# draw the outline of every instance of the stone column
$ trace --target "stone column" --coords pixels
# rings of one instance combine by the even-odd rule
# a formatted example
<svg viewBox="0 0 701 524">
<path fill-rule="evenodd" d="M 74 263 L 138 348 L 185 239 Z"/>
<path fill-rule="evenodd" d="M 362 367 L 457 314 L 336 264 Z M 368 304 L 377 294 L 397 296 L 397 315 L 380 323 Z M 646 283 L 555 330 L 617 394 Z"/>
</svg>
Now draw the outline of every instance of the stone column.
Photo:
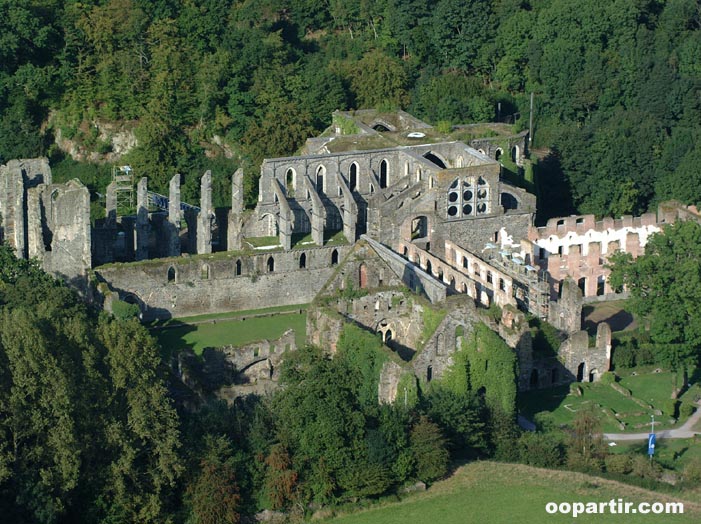
<svg viewBox="0 0 701 524">
<path fill-rule="evenodd" d="M 272 179 L 273 191 L 278 200 L 280 210 L 279 214 L 278 231 L 280 243 L 285 250 L 291 249 L 293 222 L 292 218 L 293 214 L 287 200 L 284 192 L 279 183 L 276 179 Z"/>
<path fill-rule="evenodd" d="M 107 187 L 106 198 L 106 221 L 105 225 L 111 227 L 115 226 L 117 221 L 117 197 L 116 186 L 115 182 L 111 182 Z"/>
<path fill-rule="evenodd" d="M 358 207 L 349 188 L 340 173 L 337 173 L 337 182 L 341 188 L 344 203 L 342 213 L 344 235 L 349 242 L 353 243 L 356 239 L 356 227 L 358 212 Z"/>
<path fill-rule="evenodd" d="M 180 228 L 182 216 L 180 205 L 181 204 L 180 191 L 180 174 L 176 174 L 170 181 L 169 186 L 169 197 L 167 231 L 167 256 L 179 256 L 181 251 L 180 238 Z"/>
<path fill-rule="evenodd" d="M 135 227 L 135 257 L 136 261 L 148 259 L 148 251 L 150 227 L 148 205 L 148 185 L 147 178 L 143 177 L 139 182 L 137 186 L 137 213 Z"/>
<path fill-rule="evenodd" d="M 197 254 L 204 254 L 212 252 L 212 220 L 213 216 L 212 203 L 212 195 L 211 172 L 209 169 L 201 179 L 200 211 L 197 223 Z"/>
<path fill-rule="evenodd" d="M 312 201 L 311 226 L 312 240 L 319 246 L 324 246 L 324 231 L 326 220 L 326 210 L 321 199 L 318 194 L 315 186 L 307 175 L 303 179 Z"/>
<path fill-rule="evenodd" d="M 244 208 L 243 197 L 243 170 L 239 168 L 234 174 L 232 178 L 232 188 L 231 209 L 228 216 L 227 241 L 227 250 L 230 251 L 240 250 L 242 247 L 243 212 Z"/>
</svg>

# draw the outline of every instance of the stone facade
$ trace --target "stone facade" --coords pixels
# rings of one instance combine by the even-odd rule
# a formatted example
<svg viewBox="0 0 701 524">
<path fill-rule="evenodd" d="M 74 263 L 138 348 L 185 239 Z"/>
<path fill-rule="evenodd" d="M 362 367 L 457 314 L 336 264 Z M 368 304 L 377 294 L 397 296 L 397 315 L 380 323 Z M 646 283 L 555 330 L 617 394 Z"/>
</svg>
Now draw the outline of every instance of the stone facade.
<svg viewBox="0 0 701 524">
<path fill-rule="evenodd" d="M 0 167 L 0 239 L 13 247 L 18 257 L 37 259 L 47 271 L 62 277 L 84 291 L 87 283 L 87 272 L 91 266 L 90 199 L 89 190 L 76 179 L 64 184 L 54 184 L 47 158 L 34 159 L 14 160 Z"/>
</svg>

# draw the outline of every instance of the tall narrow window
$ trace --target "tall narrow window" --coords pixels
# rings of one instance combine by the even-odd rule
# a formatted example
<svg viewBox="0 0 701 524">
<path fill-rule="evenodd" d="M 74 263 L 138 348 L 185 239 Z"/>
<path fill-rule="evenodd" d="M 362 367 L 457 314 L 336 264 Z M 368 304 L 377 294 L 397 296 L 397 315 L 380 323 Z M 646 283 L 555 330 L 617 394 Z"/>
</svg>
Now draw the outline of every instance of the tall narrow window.
<svg viewBox="0 0 701 524">
<path fill-rule="evenodd" d="M 242 264 L 240 258 L 236 263 L 235 274 L 236 276 L 240 276 L 242 273 Z"/>
<path fill-rule="evenodd" d="M 380 166 L 380 188 L 384 188 L 388 187 L 389 183 L 388 164 L 387 160 L 382 159 Z"/>
<path fill-rule="evenodd" d="M 295 171 L 291 168 L 289 168 L 286 173 L 286 188 L 288 195 L 293 195 L 296 184 L 296 180 Z"/>
<path fill-rule="evenodd" d="M 299 260 L 299 268 L 301 269 L 306 268 L 306 254 L 304 253 L 302 253 Z"/>
<path fill-rule="evenodd" d="M 338 263 L 338 257 L 339 259 L 338 251 L 335 249 L 334 249 L 331 256 L 331 264 L 333 265 L 337 265 Z"/>
<path fill-rule="evenodd" d="M 317 192 L 321 193 L 325 192 L 326 187 L 325 184 L 325 170 L 324 166 L 318 166 L 316 173 L 316 188 Z"/>
<path fill-rule="evenodd" d="M 269 272 L 273 272 L 274 270 L 274 258 L 271 256 L 270 256 L 267 261 L 267 271 Z"/>
<path fill-rule="evenodd" d="M 350 191 L 355 191 L 357 186 L 358 166 L 355 162 L 351 164 L 349 171 L 349 187 Z"/>
</svg>

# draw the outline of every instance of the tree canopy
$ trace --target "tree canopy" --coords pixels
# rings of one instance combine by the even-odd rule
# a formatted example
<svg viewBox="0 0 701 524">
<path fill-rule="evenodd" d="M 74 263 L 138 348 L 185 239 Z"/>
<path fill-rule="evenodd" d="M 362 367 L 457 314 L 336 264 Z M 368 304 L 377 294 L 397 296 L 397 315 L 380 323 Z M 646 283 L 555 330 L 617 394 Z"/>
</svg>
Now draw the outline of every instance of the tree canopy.
<svg viewBox="0 0 701 524">
<path fill-rule="evenodd" d="M 634 259 L 628 254 L 617 254 L 611 257 L 612 266 L 611 283 L 614 287 L 625 286 L 631 293 L 630 304 L 632 310 L 646 319 L 649 326 L 650 335 L 661 361 L 677 371 L 699 362 L 701 343 L 701 311 L 698 306 L 701 295 L 701 224 L 690 219 L 665 226 L 662 232 L 652 235 L 646 245 L 644 254 Z"/>
</svg>

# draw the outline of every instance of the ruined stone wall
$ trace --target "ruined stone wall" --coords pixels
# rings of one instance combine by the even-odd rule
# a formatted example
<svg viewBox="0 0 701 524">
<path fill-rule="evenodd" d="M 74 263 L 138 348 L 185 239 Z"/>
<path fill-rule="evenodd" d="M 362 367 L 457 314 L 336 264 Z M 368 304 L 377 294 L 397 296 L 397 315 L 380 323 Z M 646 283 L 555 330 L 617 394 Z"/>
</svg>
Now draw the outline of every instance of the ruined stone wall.
<svg viewBox="0 0 701 524">
<path fill-rule="evenodd" d="M 98 267 L 94 271 L 98 279 L 108 282 L 113 290 L 118 292 L 121 299 L 127 299 L 140 305 L 144 319 L 173 317 L 307 303 L 312 300 L 324 284 L 336 271 L 333 252 L 340 261 L 348 252 L 351 246 L 339 246 L 282 252 L 278 251 L 253 255 L 201 256 L 153 260 L 140 263 L 116 264 Z M 305 268 L 300 268 L 300 257 L 305 256 Z"/>
<path fill-rule="evenodd" d="M 448 368 L 453 364 L 453 354 L 462 347 L 462 342 L 465 336 L 469 336 L 474 330 L 474 324 L 479 320 L 477 310 L 473 302 L 465 297 L 452 297 L 449 304 L 448 312 L 430 338 L 424 342 L 423 347 L 419 350 L 411 363 L 415 374 L 421 382 L 425 384 L 433 380 L 440 379 Z"/>
<path fill-rule="evenodd" d="M 84 285 L 87 272 L 91 266 L 90 196 L 88 189 L 76 179 L 64 184 L 41 185 L 27 190 L 28 256 L 39 260 L 46 271 L 70 281 L 75 280 L 76 285 L 82 280 Z"/>
<path fill-rule="evenodd" d="M 503 158 L 507 158 L 520 166 L 524 164 L 527 142 L 528 131 L 523 131 L 517 135 L 506 137 L 497 137 L 479 138 L 470 140 L 470 146 L 489 157 L 498 161 Z"/>
<path fill-rule="evenodd" d="M 611 330 L 607 323 L 600 323 L 597 327 L 596 344 L 590 348 L 588 332 L 584 331 L 577 332 L 564 341 L 558 352 L 558 359 L 568 371 L 573 380 L 588 382 L 598 381 L 603 373 L 609 371 L 611 360 Z"/>
<path fill-rule="evenodd" d="M 88 189 L 76 180 L 63 184 L 54 184 L 47 158 L 13 160 L 0 167 L 0 239 L 7 241 L 15 250 L 18 257 L 38 259 L 46 271 L 75 283 L 80 289 L 84 289 L 86 272 L 91 266 L 90 200 Z"/>
<path fill-rule="evenodd" d="M 531 227 L 528 233 L 528 238 L 533 244 L 533 261 L 550 274 L 550 293 L 552 299 L 556 299 L 560 291 L 561 282 L 567 277 L 573 278 L 581 287 L 584 297 L 603 297 L 614 293 L 607 280 L 611 271 L 604 267 L 610 254 L 620 250 L 636 257 L 644 252 L 644 248 L 650 235 L 661 231 L 662 224 L 667 220 L 673 221 L 676 215 L 660 211 L 660 219 L 653 213 L 647 213 L 639 217 L 625 216 L 620 219 L 606 218 L 597 222 L 593 215 L 574 216 L 550 219 L 545 227 Z"/>
</svg>

